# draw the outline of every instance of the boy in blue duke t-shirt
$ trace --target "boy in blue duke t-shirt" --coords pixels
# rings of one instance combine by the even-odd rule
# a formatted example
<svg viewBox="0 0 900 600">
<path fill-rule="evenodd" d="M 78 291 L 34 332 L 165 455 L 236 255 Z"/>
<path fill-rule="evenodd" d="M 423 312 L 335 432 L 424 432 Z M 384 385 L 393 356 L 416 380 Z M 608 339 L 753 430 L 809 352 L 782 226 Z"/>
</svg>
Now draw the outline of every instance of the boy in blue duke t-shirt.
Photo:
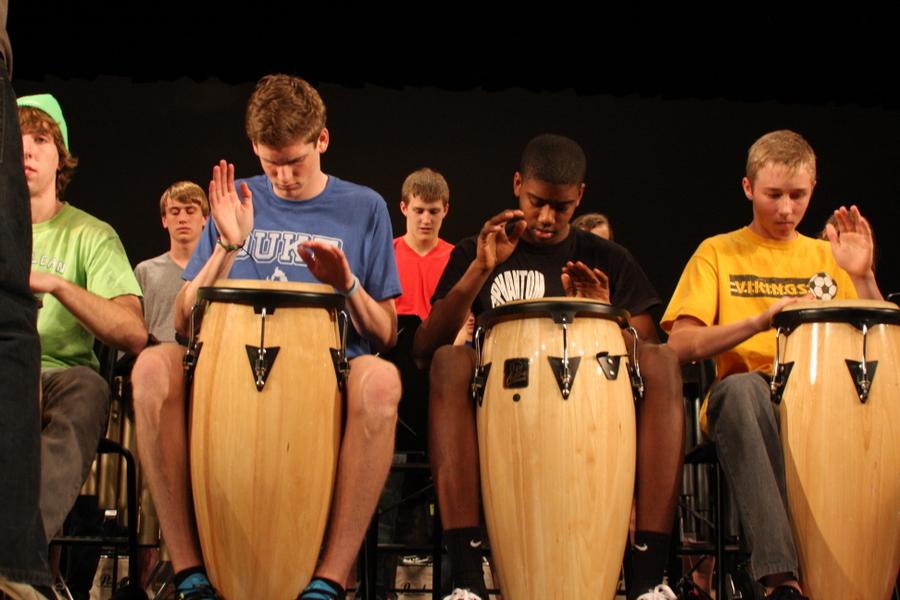
<svg viewBox="0 0 900 600">
<path fill-rule="evenodd" d="M 345 296 L 352 325 L 348 338 L 349 373 L 346 386 L 346 418 L 324 551 L 309 585 L 300 598 L 341 598 L 391 463 L 400 383 L 396 368 L 370 353 L 393 347 L 397 334 L 394 298 L 401 293 L 393 252 L 390 221 L 384 200 L 372 190 L 323 173 L 319 156 L 328 149 L 329 133 L 325 126 L 325 106 L 317 91 L 300 78 L 276 74 L 261 79 L 247 105 L 246 128 L 255 153 L 259 158 L 265 175 L 234 181 L 234 166 L 223 161 L 214 167 L 209 193 L 212 217 L 183 275 L 186 282 L 175 303 L 176 330 L 184 337 L 196 291 L 222 277 L 326 283 Z M 181 361 L 185 350 L 177 344 L 162 344 L 143 353 L 134 367 L 133 379 L 140 458 L 148 478 L 176 576 L 177 597 L 184 600 L 204 600 L 218 597 L 206 576 L 193 517 L 188 479 Z"/>
</svg>

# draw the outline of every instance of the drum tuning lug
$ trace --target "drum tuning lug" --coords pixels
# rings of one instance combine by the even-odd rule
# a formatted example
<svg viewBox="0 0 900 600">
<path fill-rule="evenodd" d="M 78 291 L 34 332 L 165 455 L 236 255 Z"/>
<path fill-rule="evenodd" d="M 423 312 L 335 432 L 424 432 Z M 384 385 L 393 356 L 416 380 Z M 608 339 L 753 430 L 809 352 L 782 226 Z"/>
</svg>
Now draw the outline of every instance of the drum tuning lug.
<svg viewBox="0 0 900 600">
<path fill-rule="evenodd" d="M 574 322 L 575 316 L 575 311 L 562 311 L 560 312 L 553 312 L 551 316 L 554 323 L 559 324 L 570 324 Z"/>
<path fill-rule="evenodd" d="M 776 367 L 776 371 L 773 376 L 770 383 L 770 391 L 771 401 L 777 405 L 781 403 L 783 392 L 795 362 L 788 362 L 786 363 L 779 363 Z"/>
<path fill-rule="evenodd" d="M 864 362 L 845 359 L 845 361 L 852 377 L 860 402 L 864 404 L 867 400 L 873 383 L 878 361 L 868 361 Z"/>
<path fill-rule="evenodd" d="M 479 407 L 483 404 L 483 396 L 486 383 L 491 367 L 491 362 L 476 368 L 471 387 L 471 393 L 473 398 L 477 403 Z"/>
<path fill-rule="evenodd" d="M 548 356 L 548 361 L 557 381 L 559 388 L 564 400 L 567 400 L 571 392 L 572 385 L 580 363 L 580 357 L 569 357 L 567 358 Z"/>
<path fill-rule="evenodd" d="M 343 391 L 350 369 L 346 354 L 343 350 L 339 350 L 334 348 L 329 348 L 330 351 L 335 372 L 340 390 Z"/>
<path fill-rule="evenodd" d="M 632 391 L 635 399 L 643 399 L 644 395 L 644 383 L 641 372 L 638 356 L 638 341 L 640 338 L 636 329 L 632 326 L 628 324 L 627 331 L 631 332 L 632 344 L 632 350 L 630 354 L 630 362 L 628 368 Z"/>
<path fill-rule="evenodd" d="M 196 342 L 189 347 L 182 361 L 184 369 L 188 376 L 192 376 L 201 350 L 203 346 L 203 342 Z"/>
<path fill-rule="evenodd" d="M 618 376 L 622 355 L 610 355 L 607 351 L 597 353 L 596 359 L 607 380 L 616 380 Z"/>
<path fill-rule="evenodd" d="M 629 367 L 629 373 L 632 389 L 634 394 L 637 399 L 643 399 L 644 395 L 644 384 L 642 376 L 640 374 L 639 370 L 633 367 Z"/>
<path fill-rule="evenodd" d="M 268 347 L 262 348 L 249 345 L 245 345 L 254 379 L 254 382 L 258 392 L 262 392 L 272 367 L 279 351 L 281 347 Z"/>
</svg>

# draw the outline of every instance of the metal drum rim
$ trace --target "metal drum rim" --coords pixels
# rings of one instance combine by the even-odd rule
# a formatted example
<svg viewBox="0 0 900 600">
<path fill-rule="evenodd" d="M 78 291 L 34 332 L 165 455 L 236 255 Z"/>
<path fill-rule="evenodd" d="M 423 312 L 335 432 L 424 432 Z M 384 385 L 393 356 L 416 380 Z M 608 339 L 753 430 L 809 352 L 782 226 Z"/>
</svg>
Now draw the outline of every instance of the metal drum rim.
<svg viewBox="0 0 900 600">
<path fill-rule="evenodd" d="M 521 318 L 553 317 L 558 314 L 570 313 L 576 316 L 582 315 L 592 315 L 616 322 L 620 328 L 626 328 L 629 324 L 630 315 L 628 311 L 596 300 L 563 297 L 559 298 L 547 298 L 536 300 L 510 302 L 491 309 L 481 314 L 477 319 L 477 326 L 487 329 L 501 322 Z"/>
<path fill-rule="evenodd" d="M 198 299 L 207 301 L 257 306 L 262 305 L 274 307 L 320 307 L 339 310 L 344 308 L 345 300 L 343 296 L 335 293 L 322 293 L 318 292 L 253 288 L 209 286 L 199 288 L 197 293 Z"/>
<path fill-rule="evenodd" d="M 869 326 L 880 324 L 895 325 L 900 325 L 900 310 L 883 307 L 857 307 L 841 306 L 839 307 L 826 307 L 785 310 L 775 315 L 773 319 L 773 325 L 778 328 L 787 329 L 793 329 L 803 324 L 824 322 L 849 323 L 858 326 L 862 324 Z"/>
</svg>

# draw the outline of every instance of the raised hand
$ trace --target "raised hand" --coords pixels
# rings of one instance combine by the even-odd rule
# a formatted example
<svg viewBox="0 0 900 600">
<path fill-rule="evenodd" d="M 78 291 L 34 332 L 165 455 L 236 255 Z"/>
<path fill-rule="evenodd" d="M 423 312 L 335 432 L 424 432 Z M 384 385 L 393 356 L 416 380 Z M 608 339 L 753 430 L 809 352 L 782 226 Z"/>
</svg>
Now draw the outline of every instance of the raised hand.
<svg viewBox="0 0 900 600">
<path fill-rule="evenodd" d="M 229 245 L 240 245 L 244 243 L 252 230 L 254 217 L 252 201 L 252 194 L 246 183 L 241 182 L 241 193 L 239 197 L 234 184 L 234 165 L 222 160 L 212 169 L 212 178 L 209 184 L 209 199 L 211 215 L 223 243 Z"/>
<path fill-rule="evenodd" d="M 506 261 L 515 249 L 522 234 L 528 225 L 524 220 L 524 213 L 520 210 L 506 210 L 488 220 L 481 229 L 477 241 L 477 254 L 476 259 L 484 270 L 491 271 L 499 264 Z M 507 231 L 508 222 L 511 230 Z"/>
<path fill-rule="evenodd" d="M 574 262 L 568 261 L 562 270 L 561 279 L 563 288 L 567 296 L 595 299 L 603 302 L 610 303 L 609 279 L 601 269 L 591 268 L 581 261 Z"/>
<path fill-rule="evenodd" d="M 857 207 L 853 205 L 849 210 L 843 206 L 834 212 L 834 224 L 826 224 L 826 234 L 831 245 L 832 252 L 837 263 L 852 276 L 865 277 L 872 269 L 874 250 L 874 242 L 871 228 L 866 219 L 862 217 Z"/>
</svg>

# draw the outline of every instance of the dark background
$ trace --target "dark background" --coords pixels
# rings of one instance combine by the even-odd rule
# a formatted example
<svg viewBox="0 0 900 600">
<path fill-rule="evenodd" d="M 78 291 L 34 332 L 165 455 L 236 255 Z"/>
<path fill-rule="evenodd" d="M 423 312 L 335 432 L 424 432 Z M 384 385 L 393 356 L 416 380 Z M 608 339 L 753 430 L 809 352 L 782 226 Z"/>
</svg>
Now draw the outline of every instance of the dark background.
<svg viewBox="0 0 900 600">
<path fill-rule="evenodd" d="M 489 216 L 514 204 L 510 183 L 523 145 L 537 133 L 556 131 L 581 142 L 589 159 L 586 195 L 579 212 L 600 211 L 610 216 L 617 240 L 633 252 L 666 302 L 688 257 L 704 237 L 748 224 L 753 216 L 740 188 L 747 148 L 764 132 L 786 127 L 804 134 L 818 153 L 819 184 L 800 232 L 816 236 L 830 212 L 842 204 L 857 203 L 874 226 L 878 240 L 878 277 L 884 292 L 900 290 L 895 240 L 900 154 L 900 96 L 894 83 L 897 54 L 887 15 L 837 15 L 823 23 L 803 14 L 791 21 L 782 15 L 750 21 L 723 18 L 717 27 L 685 15 L 612 16 L 600 25 L 562 6 L 488 23 L 458 6 L 428 6 L 448 13 L 439 23 L 409 12 L 397 23 L 385 14 L 357 14 L 352 25 L 334 15 L 303 18 L 302 7 L 274 15 L 257 6 L 224 21 L 186 14 L 164 20 L 148 14 L 75 13 L 75 8 L 12 1 L 8 26 L 14 49 L 14 85 L 19 95 L 50 91 L 60 100 L 69 125 L 71 149 L 82 162 L 66 196 L 70 202 L 111 223 L 119 231 L 133 264 L 167 250 L 167 237 L 159 225 L 157 202 L 162 190 L 177 179 L 192 179 L 205 187 L 212 164 L 223 157 L 236 163 L 238 175 L 251 176 L 261 171 L 243 131 L 244 106 L 255 82 L 263 74 L 279 71 L 304 76 L 319 89 L 327 105 L 332 144 L 323 160 L 324 171 L 377 189 L 389 204 L 397 235 L 404 227 L 397 203 L 402 180 L 411 170 L 427 165 L 444 173 L 451 186 L 451 210 L 441 235 L 451 242 L 475 233 Z"/>
</svg>

